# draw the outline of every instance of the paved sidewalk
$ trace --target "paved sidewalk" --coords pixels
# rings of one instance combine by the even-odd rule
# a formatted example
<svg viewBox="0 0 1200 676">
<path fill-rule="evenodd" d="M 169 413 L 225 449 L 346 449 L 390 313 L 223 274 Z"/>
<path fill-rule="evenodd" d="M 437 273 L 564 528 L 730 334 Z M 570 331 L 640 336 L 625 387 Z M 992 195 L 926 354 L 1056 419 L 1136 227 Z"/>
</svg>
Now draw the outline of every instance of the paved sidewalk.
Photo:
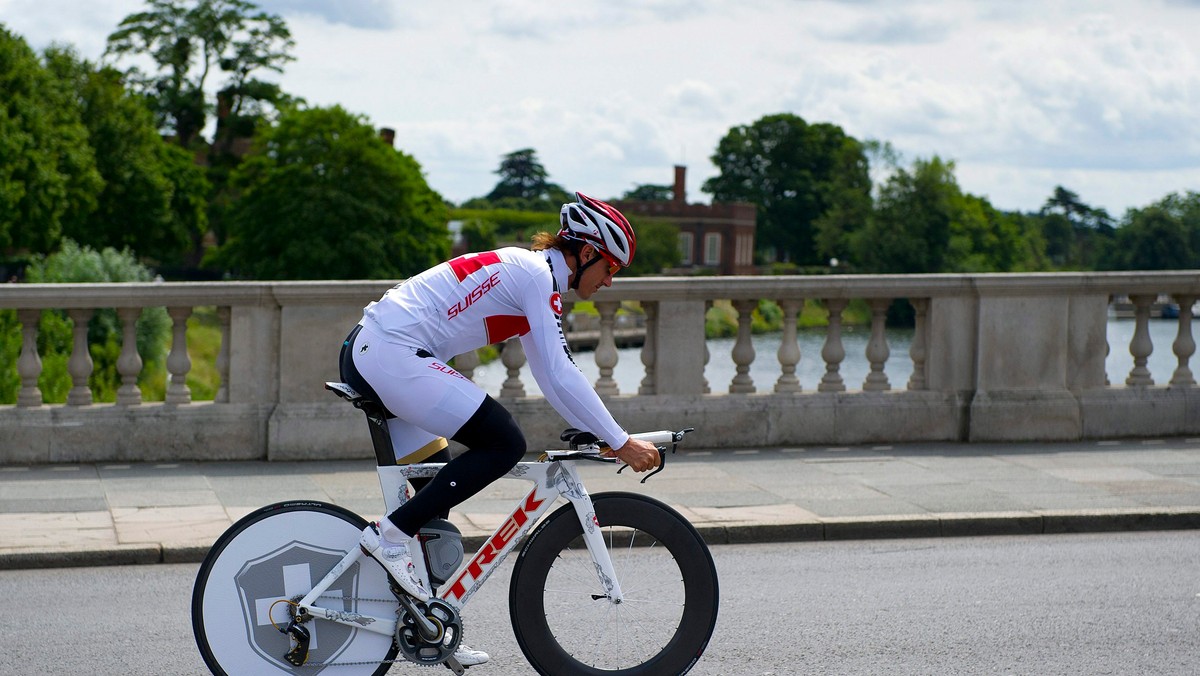
<svg viewBox="0 0 1200 676">
<path fill-rule="evenodd" d="M 675 506 L 699 528 L 711 544 L 865 538 L 1021 534 L 1125 530 L 1200 528 L 1200 438 L 1054 444 L 911 444 L 888 446 L 778 448 L 711 451 L 684 449 L 669 458 L 666 470 L 642 485 L 630 470 L 618 475 L 612 465 L 580 465 L 590 493 L 613 490 L 644 492 Z M 25 467 L 0 465 L 0 568 L 200 561 L 214 540 L 234 521 L 261 506 L 282 500 L 313 499 L 336 503 L 372 519 L 381 515 L 382 499 L 372 460 L 295 463 L 237 462 L 158 464 L 97 464 Z M 498 481 L 451 514 L 472 547 L 497 527 L 529 487 L 524 481 Z"/>
</svg>

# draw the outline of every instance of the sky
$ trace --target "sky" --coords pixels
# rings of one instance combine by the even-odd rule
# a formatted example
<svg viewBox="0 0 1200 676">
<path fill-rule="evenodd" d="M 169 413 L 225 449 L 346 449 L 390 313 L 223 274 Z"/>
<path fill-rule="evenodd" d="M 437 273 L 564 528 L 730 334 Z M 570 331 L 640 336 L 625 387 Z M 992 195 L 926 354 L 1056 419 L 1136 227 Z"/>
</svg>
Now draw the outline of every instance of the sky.
<svg viewBox="0 0 1200 676">
<path fill-rule="evenodd" d="M 491 192 L 504 154 L 532 147 L 554 183 L 604 199 L 617 197 L 639 184 L 671 185 L 674 165 L 687 166 L 687 200 L 709 202 L 701 184 L 717 172 L 709 157 L 729 130 L 778 112 L 834 124 L 856 138 L 890 143 L 902 156 L 902 166 L 935 156 L 954 161 L 959 187 L 1003 210 L 1036 211 L 1060 184 L 1116 218 L 1174 192 L 1200 189 L 1200 0 L 576 0 L 572 2 L 486 0 L 258 0 L 256 5 L 285 19 L 297 45 L 283 75 L 265 76 L 312 105 L 339 105 L 378 126 L 396 129 L 396 146 L 419 161 L 432 188 L 455 203 Z M 38 50 L 56 42 L 72 44 L 85 59 L 100 59 L 108 36 L 124 17 L 145 7 L 141 0 L 0 0 L 0 21 Z"/>
</svg>

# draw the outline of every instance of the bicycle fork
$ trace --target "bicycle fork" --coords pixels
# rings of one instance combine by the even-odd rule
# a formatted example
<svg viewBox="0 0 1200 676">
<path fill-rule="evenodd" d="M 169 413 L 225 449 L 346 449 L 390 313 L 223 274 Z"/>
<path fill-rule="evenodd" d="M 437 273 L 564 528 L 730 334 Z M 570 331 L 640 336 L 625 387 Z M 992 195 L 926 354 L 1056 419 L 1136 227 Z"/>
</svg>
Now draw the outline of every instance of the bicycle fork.
<svg viewBox="0 0 1200 676">
<path fill-rule="evenodd" d="M 563 496 L 572 504 L 583 529 L 582 535 L 595 567 L 599 583 L 606 593 L 602 595 L 593 594 L 593 599 L 598 600 L 605 598 L 614 605 L 620 604 L 625 600 L 592 500 L 580 482 L 573 466 L 564 464 L 563 470 L 573 481 L 575 489 L 562 492 Z"/>
</svg>

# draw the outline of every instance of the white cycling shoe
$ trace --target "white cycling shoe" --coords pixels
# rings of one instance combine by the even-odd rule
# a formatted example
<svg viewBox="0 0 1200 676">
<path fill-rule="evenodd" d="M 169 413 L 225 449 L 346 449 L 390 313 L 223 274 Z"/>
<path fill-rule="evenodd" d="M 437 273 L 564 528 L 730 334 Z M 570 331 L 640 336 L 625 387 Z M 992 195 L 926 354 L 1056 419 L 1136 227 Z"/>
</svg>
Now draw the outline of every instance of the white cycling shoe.
<svg viewBox="0 0 1200 676">
<path fill-rule="evenodd" d="M 406 592 L 423 602 L 427 602 L 430 596 L 416 568 L 410 546 L 414 544 L 413 539 L 398 543 L 388 540 L 380 533 L 377 523 L 370 523 L 363 531 L 360 540 L 360 547 L 363 552 L 371 556 L 383 566 L 393 580 Z"/>
<path fill-rule="evenodd" d="M 454 658 L 464 667 L 474 666 L 485 663 L 491 658 L 485 651 L 475 650 L 464 644 L 460 643 L 454 653 Z"/>
</svg>

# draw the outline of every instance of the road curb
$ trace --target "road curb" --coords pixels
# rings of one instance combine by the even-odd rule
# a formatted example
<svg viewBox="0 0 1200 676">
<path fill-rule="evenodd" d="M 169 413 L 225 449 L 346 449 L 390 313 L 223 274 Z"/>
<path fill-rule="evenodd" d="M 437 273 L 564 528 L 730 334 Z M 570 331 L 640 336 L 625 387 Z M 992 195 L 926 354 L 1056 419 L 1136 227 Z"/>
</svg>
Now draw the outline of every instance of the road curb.
<svg viewBox="0 0 1200 676">
<path fill-rule="evenodd" d="M 817 521 L 768 523 L 700 524 L 695 528 L 709 545 L 924 538 L 1182 530 L 1200 529 L 1200 508 L 1159 508 L 1139 511 L 1117 510 L 920 515 L 825 519 Z M 198 563 L 203 561 L 212 545 L 189 543 L 180 545 L 123 545 L 101 548 L 0 551 L 0 570 L 116 565 L 135 565 L 165 563 Z M 463 537 L 464 548 L 473 552 L 485 543 L 486 536 L 470 534 Z"/>
<path fill-rule="evenodd" d="M 162 548 L 157 545 L 118 545 L 110 547 L 62 550 L 20 551 L 0 551 L 0 570 L 73 567 L 153 564 L 162 562 Z"/>
</svg>

